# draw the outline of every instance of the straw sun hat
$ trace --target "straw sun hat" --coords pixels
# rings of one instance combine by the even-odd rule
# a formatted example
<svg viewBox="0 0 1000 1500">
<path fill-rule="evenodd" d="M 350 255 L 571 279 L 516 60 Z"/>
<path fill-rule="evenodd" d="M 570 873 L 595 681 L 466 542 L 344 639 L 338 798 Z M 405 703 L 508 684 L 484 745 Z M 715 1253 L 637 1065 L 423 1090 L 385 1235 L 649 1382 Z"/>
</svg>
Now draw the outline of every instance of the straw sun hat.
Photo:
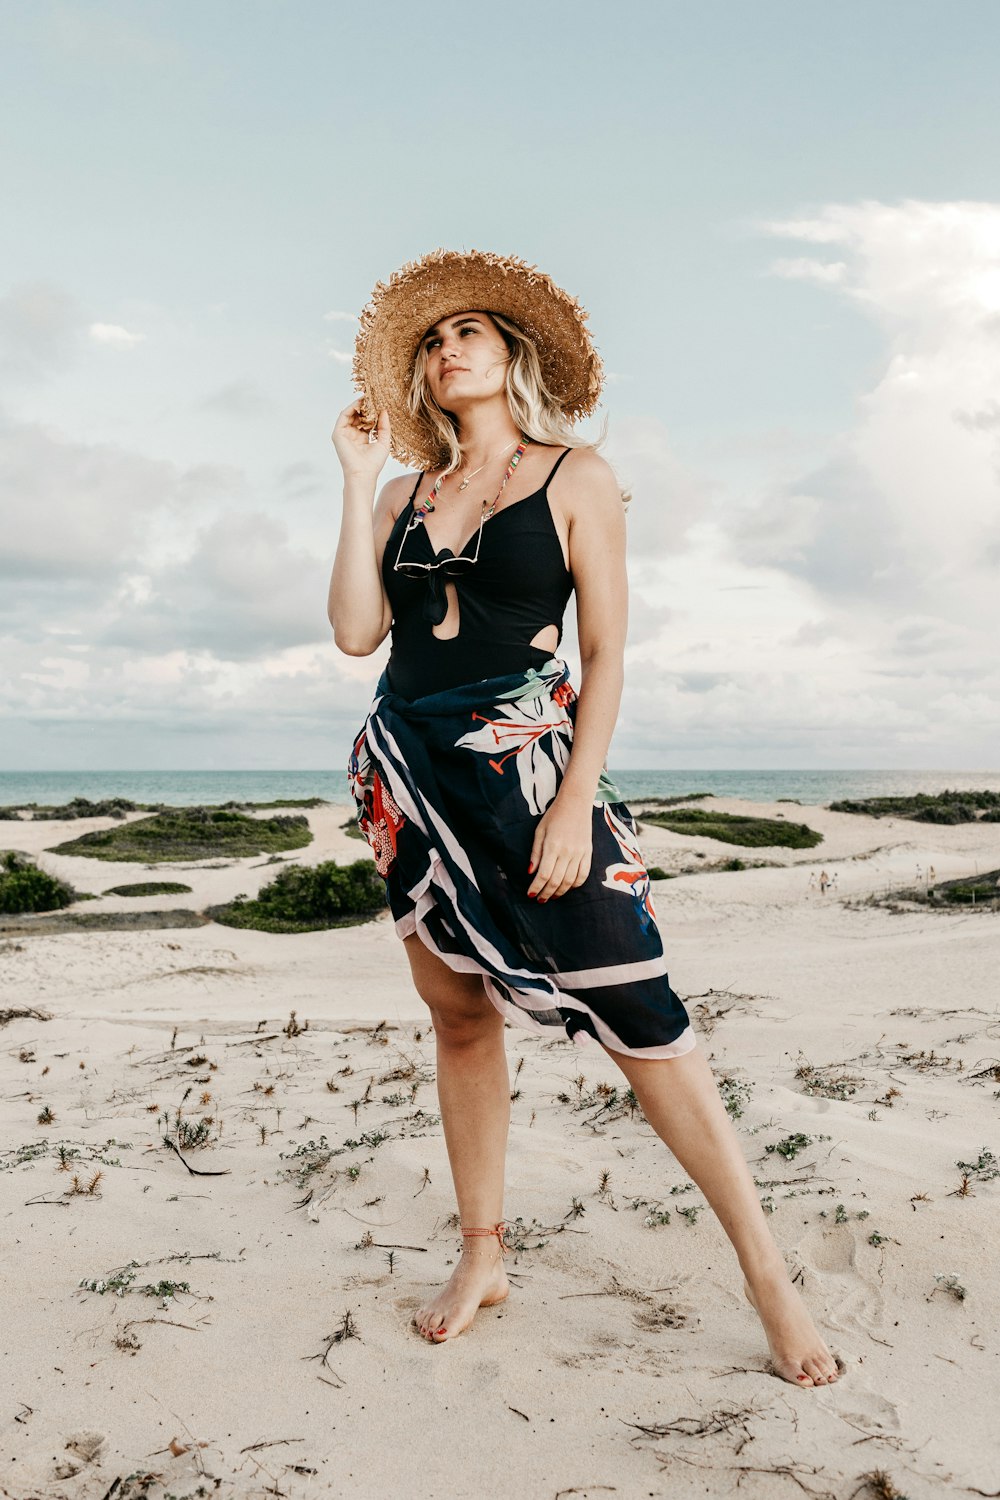
<svg viewBox="0 0 1000 1500">
<path fill-rule="evenodd" d="M 586 326 L 588 315 L 579 302 L 546 274 L 521 259 L 482 251 L 461 252 L 440 248 L 402 266 L 385 282 L 379 281 L 361 314 L 353 364 L 354 383 L 363 396 L 363 418 L 374 425 L 381 409 L 388 409 L 392 432 L 391 455 L 404 465 L 429 470 L 447 463 L 448 457 L 431 425 L 408 412 L 407 399 L 415 358 L 422 335 L 442 318 L 466 310 L 494 311 L 512 319 L 535 343 L 547 385 L 570 421 L 591 413 L 598 403 L 604 366 Z"/>
</svg>

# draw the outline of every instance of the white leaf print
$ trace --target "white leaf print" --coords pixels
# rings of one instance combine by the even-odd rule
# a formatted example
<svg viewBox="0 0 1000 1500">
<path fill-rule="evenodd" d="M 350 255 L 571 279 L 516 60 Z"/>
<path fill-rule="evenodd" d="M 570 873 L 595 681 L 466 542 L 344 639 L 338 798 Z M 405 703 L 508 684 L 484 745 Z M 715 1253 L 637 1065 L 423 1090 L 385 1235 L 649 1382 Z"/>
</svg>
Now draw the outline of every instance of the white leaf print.
<svg viewBox="0 0 1000 1500">
<path fill-rule="evenodd" d="M 503 776 L 505 762 L 514 757 L 522 791 L 531 814 L 542 814 L 555 797 L 557 786 L 556 770 L 564 770 L 569 758 L 573 726 L 565 707 L 557 704 L 550 697 L 521 698 L 513 703 L 497 703 L 494 718 L 473 713 L 473 719 L 481 721 L 482 727 L 463 735 L 455 744 L 488 755 L 493 769 Z"/>
<path fill-rule="evenodd" d="M 614 835 L 623 857 L 623 862 L 612 863 L 606 867 L 603 884 L 610 889 L 629 893 L 636 903 L 643 929 L 647 926 L 650 919 L 655 920 L 655 911 L 652 900 L 650 879 L 643 860 L 637 837 L 633 830 L 605 804 L 604 815 L 608 827 Z"/>
</svg>

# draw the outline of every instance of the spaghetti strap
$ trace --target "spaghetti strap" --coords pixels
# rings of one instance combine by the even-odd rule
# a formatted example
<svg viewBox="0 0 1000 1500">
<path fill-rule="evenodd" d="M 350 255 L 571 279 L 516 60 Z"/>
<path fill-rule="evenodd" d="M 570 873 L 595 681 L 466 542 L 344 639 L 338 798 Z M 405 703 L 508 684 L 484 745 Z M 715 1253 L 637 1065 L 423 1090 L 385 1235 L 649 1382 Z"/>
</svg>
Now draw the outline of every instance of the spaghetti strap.
<svg viewBox="0 0 1000 1500">
<path fill-rule="evenodd" d="M 549 473 L 544 485 L 542 487 L 543 491 L 547 489 L 559 466 L 567 455 L 572 449 L 566 448 L 559 456 Z"/>
<path fill-rule="evenodd" d="M 409 498 L 409 503 L 413 502 L 423 478 L 425 471 L 422 471 L 418 474 L 416 482 Z"/>
</svg>

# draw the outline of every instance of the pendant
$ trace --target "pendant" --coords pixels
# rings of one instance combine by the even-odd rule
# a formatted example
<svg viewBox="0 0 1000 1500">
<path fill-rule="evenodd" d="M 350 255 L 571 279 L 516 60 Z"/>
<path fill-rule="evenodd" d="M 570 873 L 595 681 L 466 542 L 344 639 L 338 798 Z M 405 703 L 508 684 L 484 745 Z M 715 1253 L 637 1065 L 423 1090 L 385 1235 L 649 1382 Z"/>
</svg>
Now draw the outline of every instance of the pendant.
<svg viewBox="0 0 1000 1500">
<path fill-rule="evenodd" d="M 467 487 L 469 483 L 469 479 L 467 478 L 459 485 L 459 493 L 463 492 Z"/>
</svg>

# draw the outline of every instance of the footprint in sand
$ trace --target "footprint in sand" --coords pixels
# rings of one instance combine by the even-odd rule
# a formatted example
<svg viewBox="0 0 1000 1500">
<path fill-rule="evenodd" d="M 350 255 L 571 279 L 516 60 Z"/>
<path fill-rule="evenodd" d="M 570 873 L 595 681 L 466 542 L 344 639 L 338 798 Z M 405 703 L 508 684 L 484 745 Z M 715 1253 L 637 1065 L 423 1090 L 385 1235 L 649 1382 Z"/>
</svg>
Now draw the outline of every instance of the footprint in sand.
<svg viewBox="0 0 1000 1500">
<path fill-rule="evenodd" d="M 872 1433 L 898 1431 L 901 1425 L 898 1408 L 894 1403 L 859 1377 L 856 1366 L 851 1370 L 850 1382 L 839 1381 L 830 1389 L 838 1392 L 837 1410 L 845 1419 Z"/>
<path fill-rule="evenodd" d="M 824 1230 L 810 1230 L 798 1244 L 797 1254 L 808 1275 L 804 1287 L 806 1298 L 820 1312 L 829 1326 L 837 1331 L 867 1334 L 880 1325 L 884 1309 L 884 1298 L 880 1290 L 859 1272 L 856 1261 L 856 1244 L 853 1232 L 844 1225 Z"/>
<path fill-rule="evenodd" d="M 419 1295 L 404 1295 L 394 1299 L 393 1306 L 401 1323 L 415 1333 L 417 1332 L 415 1326 L 410 1323 L 418 1308 L 422 1306 L 426 1299 Z"/>
</svg>

